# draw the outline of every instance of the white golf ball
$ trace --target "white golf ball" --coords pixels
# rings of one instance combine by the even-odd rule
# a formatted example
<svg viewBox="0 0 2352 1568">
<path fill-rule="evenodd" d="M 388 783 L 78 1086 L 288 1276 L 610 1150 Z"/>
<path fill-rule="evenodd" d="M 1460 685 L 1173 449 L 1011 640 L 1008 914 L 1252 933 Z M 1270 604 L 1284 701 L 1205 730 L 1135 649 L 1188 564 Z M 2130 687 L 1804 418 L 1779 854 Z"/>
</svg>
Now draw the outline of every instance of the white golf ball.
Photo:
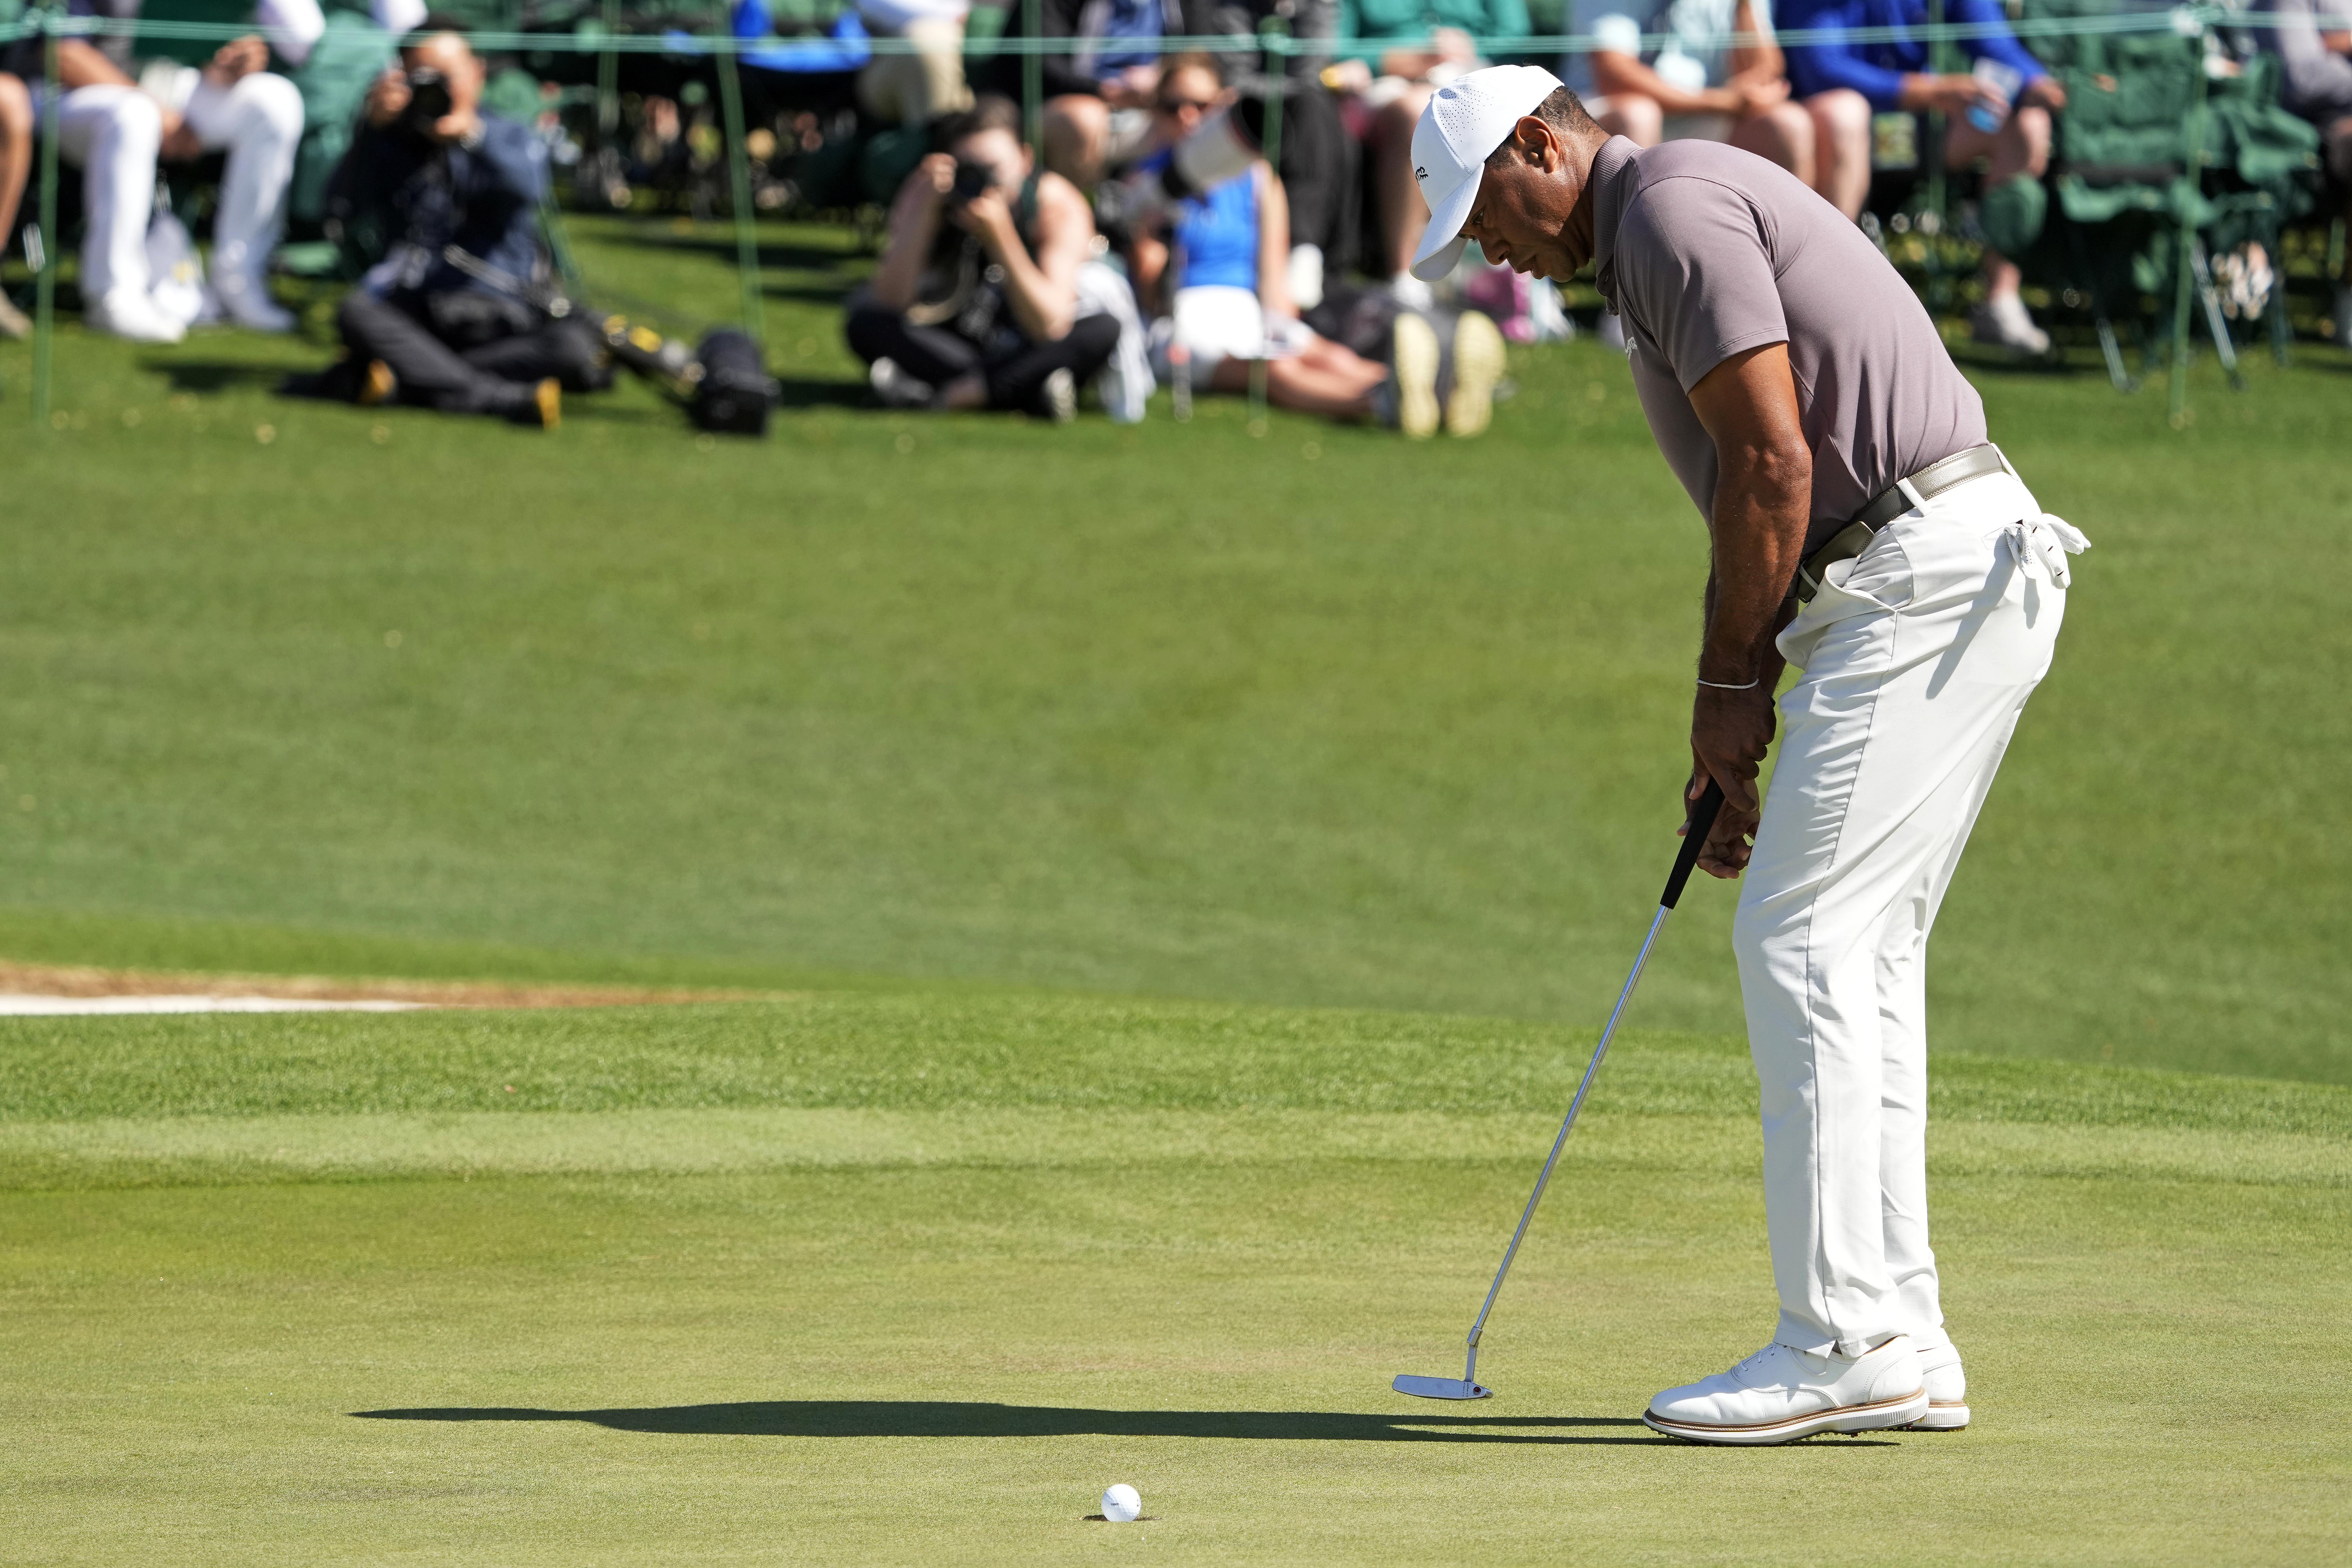
<svg viewBox="0 0 2352 1568">
<path fill-rule="evenodd" d="M 1131 1486 L 1120 1482 L 1108 1487 L 1102 1495 L 1101 1510 L 1106 1521 L 1113 1522 L 1129 1522 L 1139 1518 L 1142 1505 L 1138 1491 Z"/>
</svg>

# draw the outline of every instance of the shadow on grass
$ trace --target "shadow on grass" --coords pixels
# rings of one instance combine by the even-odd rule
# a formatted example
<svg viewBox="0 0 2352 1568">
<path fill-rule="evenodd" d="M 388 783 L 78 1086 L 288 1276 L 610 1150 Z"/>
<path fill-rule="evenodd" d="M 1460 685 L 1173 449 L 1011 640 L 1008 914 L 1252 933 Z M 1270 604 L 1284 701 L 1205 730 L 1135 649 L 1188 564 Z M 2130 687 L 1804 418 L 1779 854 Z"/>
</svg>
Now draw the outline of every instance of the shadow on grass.
<svg viewBox="0 0 2352 1568">
<path fill-rule="evenodd" d="M 775 405 L 778 409 L 798 409 L 828 406 L 859 409 L 876 406 L 864 382 L 848 380 L 782 377 L 778 379 L 779 391 Z"/>
<path fill-rule="evenodd" d="M 359 1418 L 443 1422 L 582 1422 L 622 1431 L 679 1435 L 836 1437 L 948 1437 L 1160 1436 L 1278 1440 L 1670 1446 L 1675 1440 L 1652 1435 L 1633 1418 L 1569 1416 L 1477 1416 L 1295 1411 L 1125 1411 L 962 1402 L 887 1401 L 764 1401 L 680 1406 L 568 1411 L 503 1407 L 442 1407 L 353 1412 Z"/>
<path fill-rule="evenodd" d="M 217 393 L 245 386 L 276 387 L 295 368 L 285 364 L 226 361 L 184 361 L 154 357 L 142 363 L 141 369 L 164 376 L 175 392 Z"/>
<path fill-rule="evenodd" d="M 732 235 L 682 235 L 660 232 L 626 232 L 619 234 L 597 234 L 593 237 L 595 244 L 624 246 L 635 248 L 696 253 L 733 264 L 738 253 Z M 836 249 L 802 244 L 764 242 L 757 247 L 758 265 L 763 269 L 829 270 L 844 263 L 871 259 L 848 245 Z"/>
</svg>

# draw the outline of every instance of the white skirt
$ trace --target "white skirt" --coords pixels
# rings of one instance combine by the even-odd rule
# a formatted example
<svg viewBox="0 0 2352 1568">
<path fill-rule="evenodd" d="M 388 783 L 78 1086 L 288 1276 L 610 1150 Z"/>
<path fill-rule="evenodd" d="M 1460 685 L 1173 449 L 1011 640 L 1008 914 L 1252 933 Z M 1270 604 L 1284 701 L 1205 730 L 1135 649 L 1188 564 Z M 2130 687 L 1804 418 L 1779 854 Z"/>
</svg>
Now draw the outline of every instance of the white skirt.
<svg viewBox="0 0 2352 1568">
<path fill-rule="evenodd" d="M 1295 319 L 1267 316 L 1253 290 L 1233 286 L 1182 287 L 1175 294 L 1173 316 L 1154 323 L 1152 347 L 1155 366 L 1163 379 L 1173 379 L 1169 370 L 1170 350 L 1180 345 L 1189 358 L 1190 380 L 1195 387 L 1206 384 L 1224 360 L 1285 359 L 1299 353 L 1313 338 L 1312 331 Z"/>
</svg>

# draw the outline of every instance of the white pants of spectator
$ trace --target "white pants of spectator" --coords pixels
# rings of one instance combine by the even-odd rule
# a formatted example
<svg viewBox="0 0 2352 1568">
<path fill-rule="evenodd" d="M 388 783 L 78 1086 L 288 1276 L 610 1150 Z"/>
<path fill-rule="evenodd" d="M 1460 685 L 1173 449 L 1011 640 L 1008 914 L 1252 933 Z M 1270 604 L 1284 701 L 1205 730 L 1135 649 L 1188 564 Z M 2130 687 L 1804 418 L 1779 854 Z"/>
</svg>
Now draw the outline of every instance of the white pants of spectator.
<svg viewBox="0 0 2352 1568">
<path fill-rule="evenodd" d="M 185 121 L 208 150 L 226 150 L 227 159 L 215 222 L 213 269 L 215 286 L 233 310 L 248 300 L 266 300 L 263 284 L 268 259 L 283 228 L 285 196 L 304 121 L 300 93 L 289 79 L 268 72 L 249 75 L 223 89 L 191 69 L 182 77 Z M 59 103 L 60 153 L 84 171 L 87 230 L 83 251 L 82 289 L 86 298 L 101 300 L 121 289 L 145 293 L 151 285 L 143 246 L 152 208 L 162 121 L 157 101 L 137 88 L 94 84 L 67 92 Z"/>
<path fill-rule="evenodd" d="M 2088 543 L 2063 521 L 2045 515 L 2013 473 L 1995 473 L 1940 493 L 1884 530 L 1859 560 L 1840 565 L 1778 642 L 1802 677 L 1780 700 L 1784 731 L 1734 930 L 1760 1099 L 1769 1248 L 1781 1310 L 1776 1339 L 1804 1351 L 1853 1353 L 1895 1331 L 1938 1342 L 1943 1321 L 1927 1208 L 1925 947 L 1939 904 L 2027 699 L 2048 669 L 2065 605 L 2066 555 Z"/>
</svg>

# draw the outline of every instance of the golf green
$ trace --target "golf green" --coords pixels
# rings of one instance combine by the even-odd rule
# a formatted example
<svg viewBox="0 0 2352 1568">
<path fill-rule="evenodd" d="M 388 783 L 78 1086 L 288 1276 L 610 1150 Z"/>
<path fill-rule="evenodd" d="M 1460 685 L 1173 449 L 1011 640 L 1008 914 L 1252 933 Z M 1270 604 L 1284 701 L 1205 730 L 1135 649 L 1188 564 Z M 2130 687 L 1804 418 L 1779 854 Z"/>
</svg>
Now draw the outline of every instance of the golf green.
<svg viewBox="0 0 2352 1568">
<path fill-rule="evenodd" d="M 2054 672 L 2030 709 L 1939 923 L 1932 968 L 1935 1223 L 1975 1425 L 1728 1453 L 1664 1443 L 1636 1422 L 1651 1392 L 1729 1365 L 1770 1332 L 1755 1116 L 1719 884 L 1685 899 L 1490 1328 L 1476 1407 L 1395 1397 L 1396 1373 L 1454 1374 L 1468 1322 L 1651 910 L 1672 847 L 1705 537 L 1649 442 L 1622 363 L 1589 342 L 1513 353 L 1516 393 L 1482 441 L 1412 444 L 1206 399 L 1190 426 L 924 418 L 860 410 L 835 302 L 869 264 L 842 230 L 763 226 L 769 352 L 787 396 L 766 442 L 698 439 L 640 386 L 571 402 L 556 433 L 277 399 L 274 380 L 330 353 L 323 296 L 295 342 L 211 332 L 163 351 L 62 335 L 54 426 L 27 427 L 25 348 L 0 343 L 0 959 L 163 969 L 740 988 L 744 1000 L 588 1010 L 0 1020 L 0 1563 L 1315 1562 L 2342 1562 L 2352 1550 L 2352 1008 L 2347 593 L 2347 358 L 2312 346 L 2234 395 L 2200 363 L 2187 429 L 2090 368 L 1973 369 L 2000 440 L 2047 505 L 2089 532 Z M 684 222 L 578 226 L 592 283 L 719 316 L 734 300 L 723 231 Z M 1112 1480 L 1141 1489 L 1145 1522 L 1086 1521 Z"/>
<path fill-rule="evenodd" d="M 1975 1425 L 1960 1435 L 1885 1434 L 1761 1451 L 1707 1451 L 1657 1439 L 1636 1422 L 1650 1392 L 1730 1363 L 1769 1331 L 1751 1088 L 1734 1043 L 1637 1033 L 1615 1055 L 1488 1332 L 1489 1404 L 1442 1406 L 1390 1394 L 1397 1372 L 1447 1373 L 1588 1041 L 1565 1028 L 1418 1016 L 866 994 L 672 1010 L 306 1018 L 20 1021 L 0 1029 L 0 1409 L 16 1499 L 2 1560 L 47 1563 L 1060 1562 L 1123 1554 L 1243 1563 L 1890 1561 L 2338 1562 L 2352 1536 L 2352 1453 L 2337 1405 L 2352 1360 L 2352 1090 L 1949 1056 L 1937 1078 L 1936 1215 L 1953 1329 L 1968 1355 Z M 1085 1521 L 1110 1481 L 1139 1486 L 1149 1520 L 1129 1528 Z"/>
</svg>

